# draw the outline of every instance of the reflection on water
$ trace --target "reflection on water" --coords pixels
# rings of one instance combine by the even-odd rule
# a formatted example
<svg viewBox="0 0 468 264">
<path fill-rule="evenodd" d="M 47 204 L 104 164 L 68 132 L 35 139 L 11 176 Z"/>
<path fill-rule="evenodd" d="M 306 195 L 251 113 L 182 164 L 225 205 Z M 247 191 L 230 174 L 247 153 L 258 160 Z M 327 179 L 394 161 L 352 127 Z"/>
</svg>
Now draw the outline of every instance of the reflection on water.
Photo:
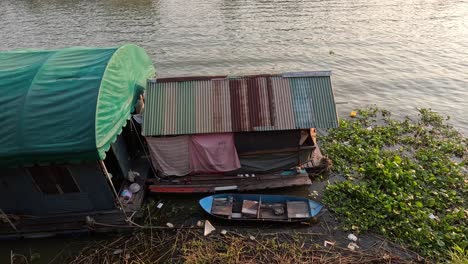
<svg viewBox="0 0 468 264">
<path fill-rule="evenodd" d="M 206 0 L 33 0 L 1 0 L 0 5 L 0 49 L 29 48 L 50 48 L 74 45 L 105 46 L 131 42 L 141 45 L 149 52 L 156 64 L 160 76 L 206 74 L 275 72 L 299 70 L 333 70 L 337 101 L 349 102 L 338 107 L 342 114 L 357 106 L 377 104 L 401 114 L 413 111 L 415 107 L 429 107 L 452 116 L 452 123 L 468 132 L 468 120 L 463 115 L 468 106 L 468 2 L 461 0 L 448 1 L 442 0 Z"/>
</svg>

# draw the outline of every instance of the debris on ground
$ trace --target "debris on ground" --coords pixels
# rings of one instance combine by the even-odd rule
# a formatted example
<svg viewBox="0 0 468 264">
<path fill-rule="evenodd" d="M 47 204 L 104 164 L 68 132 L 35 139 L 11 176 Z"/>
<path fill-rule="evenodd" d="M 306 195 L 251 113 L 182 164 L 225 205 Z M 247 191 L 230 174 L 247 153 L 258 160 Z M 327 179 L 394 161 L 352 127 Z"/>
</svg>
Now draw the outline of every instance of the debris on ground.
<svg viewBox="0 0 468 264">
<path fill-rule="evenodd" d="M 114 250 L 112 254 L 114 254 L 114 255 L 123 253 L 123 250 L 121 249 L 118 249 Z"/>
<path fill-rule="evenodd" d="M 360 247 L 355 243 L 354 242 L 350 242 L 347 247 L 348 248 L 353 251 L 354 251 Z"/>
<path fill-rule="evenodd" d="M 348 236 L 348 239 L 355 242 L 359 239 L 354 235 L 354 234 L 350 233 Z"/>
<path fill-rule="evenodd" d="M 229 233 L 225 235 L 213 234 L 207 237 L 198 229 L 166 229 L 151 232 L 138 232 L 125 236 L 120 236 L 106 243 L 92 242 L 78 254 L 65 260 L 64 263 L 76 264 L 89 263 L 223 263 L 311 263 L 339 263 L 343 264 L 366 263 L 392 263 L 401 264 L 412 263 L 416 259 L 404 257 L 388 251 L 380 245 L 364 250 L 352 250 L 336 245 L 332 247 L 323 247 L 312 241 L 316 234 L 310 233 L 300 233 L 292 234 L 282 233 L 256 234 L 255 240 L 251 240 L 249 234 Z M 111 254 L 117 249 L 125 248 L 123 254 Z"/>
<path fill-rule="evenodd" d="M 205 221 L 204 230 L 204 236 L 208 236 L 210 234 L 215 230 L 217 229 L 207 220 Z"/>
</svg>

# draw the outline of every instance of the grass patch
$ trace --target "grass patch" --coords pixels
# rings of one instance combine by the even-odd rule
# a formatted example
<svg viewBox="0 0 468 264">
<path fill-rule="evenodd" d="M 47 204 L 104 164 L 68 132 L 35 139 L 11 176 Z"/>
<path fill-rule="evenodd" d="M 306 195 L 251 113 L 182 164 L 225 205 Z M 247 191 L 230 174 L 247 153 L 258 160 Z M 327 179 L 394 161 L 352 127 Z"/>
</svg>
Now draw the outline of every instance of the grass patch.
<svg viewBox="0 0 468 264">
<path fill-rule="evenodd" d="M 334 163 L 333 171 L 342 174 L 348 180 L 327 186 L 323 200 L 341 219 L 345 229 L 357 232 L 370 231 L 382 234 L 394 241 L 408 245 L 425 256 L 438 260 L 448 259 L 452 248 L 458 248 L 466 253 L 468 244 L 467 197 L 468 189 L 467 150 L 468 140 L 445 121 L 449 120 L 428 109 L 419 109 L 419 115 L 414 120 L 408 117 L 402 120 L 392 118 L 390 112 L 375 108 L 359 109 L 357 117 L 349 120 L 341 120 L 339 128 L 330 130 L 328 135 L 321 139 L 322 149 Z"/>
<path fill-rule="evenodd" d="M 453 250 L 449 251 L 449 262 L 452 264 L 468 264 L 468 251 L 465 250 L 459 247 L 454 247 Z"/>
<path fill-rule="evenodd" d="M 386 250 L 380 246 L 364 251 L 353 251 L 335 246 L 322 246 L 323 240 L 311 234 L 297 233 L 285 233 L 265 234 L 257 233 L 253 240 L 248 233 L 243 234 L 230 232 L 225 235 L 213 234 L 205 238 L 200 230 L 186 229 L 182 230 L 159 230 L 152 232 L 137 232 L 131 235 L 120 236 L 112 240 L 107 240 L 105 244 L 101 242 L 91 243 L 78 254 L 64 261 L 66 263 L 76 264 L 95 263 L 125 263 L 132 264 L 155 263 L 184 263 L 191 264 L 218 263 L 222 264 L 269 263 L 340 263 L 344 264 L 365 263 L 412 263 L 411 259 L 403 257 Z"/>
</svg>

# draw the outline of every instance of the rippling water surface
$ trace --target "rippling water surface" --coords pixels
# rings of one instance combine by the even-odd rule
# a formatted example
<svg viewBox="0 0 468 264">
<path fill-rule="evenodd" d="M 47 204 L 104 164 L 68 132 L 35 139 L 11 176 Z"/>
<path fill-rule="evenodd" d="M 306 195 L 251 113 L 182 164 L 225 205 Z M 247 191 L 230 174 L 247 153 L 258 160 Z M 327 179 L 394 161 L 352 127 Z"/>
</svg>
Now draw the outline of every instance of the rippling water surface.
<svg viewBox="0 0 468 264">
<path fill-rule="evenodd" d="M 462 0 L 216 0 L 0 0 L 0 49 L 31 48 L 54 48 L 74 45 L 89 46 L 107 46 L 130 42 L 142 45 L 153 58 L 160 76 L 177 75 L 277 72 L 299 70 L 332 70 L 337 101 L 349 102 L 338 106 L 342 115 L 358 105 L 377 104 L 404 115 L 418 107 L 430 107 L 444 114 L 452 116 L 452 123 L 463 131 L 468 131 L 468 120 L 465 116 L 468 106 L 468 1 Z"/>
</svg>

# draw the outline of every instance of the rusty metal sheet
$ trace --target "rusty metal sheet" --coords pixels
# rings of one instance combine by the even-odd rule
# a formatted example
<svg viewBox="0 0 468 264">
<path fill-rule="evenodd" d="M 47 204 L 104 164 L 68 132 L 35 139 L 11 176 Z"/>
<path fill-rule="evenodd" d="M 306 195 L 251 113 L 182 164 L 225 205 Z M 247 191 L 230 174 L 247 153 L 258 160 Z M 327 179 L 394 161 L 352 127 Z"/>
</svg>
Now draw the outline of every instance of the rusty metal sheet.
<svg viewBox="0 0 468 264">
<path fill-rule="evenodd" d="M 338 123 L 336 108 L 330 78 L 331 72 L 299 72 L 273 75 L 227 76 L 213 76 L 177 77 L 152 80 L 148 81 L 147 97 L 144 116 L 143 135 L 148 136 L 234 132 L 263 131 L 336 127 Z"/>
</svg>

